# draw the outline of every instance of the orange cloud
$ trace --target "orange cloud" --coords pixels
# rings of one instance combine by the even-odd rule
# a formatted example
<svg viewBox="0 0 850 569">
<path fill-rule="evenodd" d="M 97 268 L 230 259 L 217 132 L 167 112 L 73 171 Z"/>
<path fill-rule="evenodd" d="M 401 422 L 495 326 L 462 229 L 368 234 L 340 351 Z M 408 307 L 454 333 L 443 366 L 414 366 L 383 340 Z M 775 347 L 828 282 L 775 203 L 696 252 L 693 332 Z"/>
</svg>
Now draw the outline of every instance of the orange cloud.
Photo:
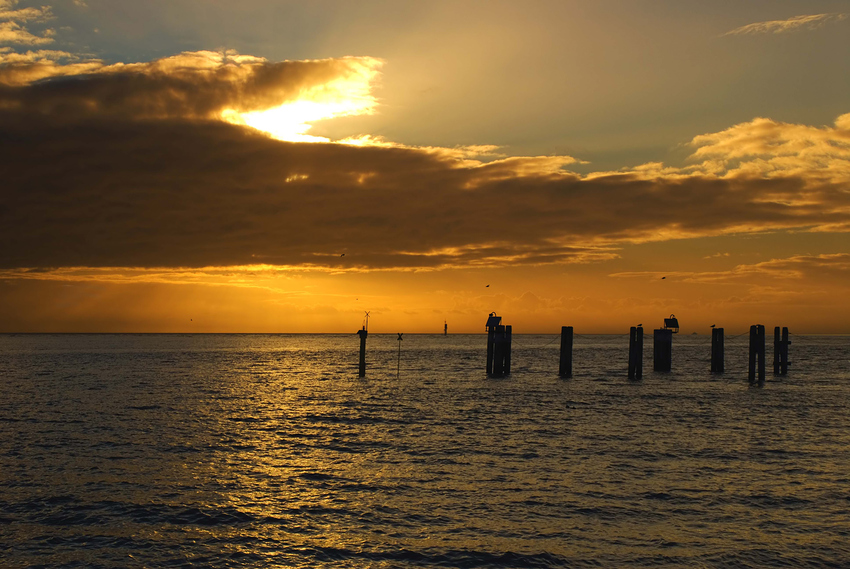
<svg viewBox="0 0 850 569">
<path fill-rule="evenodd" d="M 0 0 L 0 44 L 10 44 L 39 45 L 53 43 L 54 29 L 47 29 L 39 36 L 30 32 L 22 23 L 31 22 L 42 22 L 53 18 L 50 8 L 46 6 L 39 8 L 28 8 L 16 9 L 17 0 Z"/>
<path fill-rule="evenodd" d="M 835 22 L 844 20 L 849 15 L 842 13 L 824 13 L 826 14 L 804 15 L 797 16 L 784 20 L 778 20 L 758 22 L 745 25 L 725 33 L 724 35 L 747 35 L 771 33 L 775 34 L 784 33 L 805 29 L 808 30 L 813 30 L 818 28 L 829 22 Z"/>
<path fill-rule="evenodd" d="M 0 267 L 8 269 L 48 267 L 213 267 L 270 265 L 339 271 L 410 270 L 585 263 L 615 259 L 622 244 L 773 230 L 847 231 L 850 227 L 850 195 L 845 191 L 850 174 L 850 115 L 841 115 L 832 127 L 819 128 L 760 119 L 694 138 L 692 164 L 679 168 L 653 163 L 617 172 L 598 172 L 583 177 L 565 168 L 579 161 L 569 156 L 499 157 L 494 147 L 418 148 L 372 140 L 366 144 L 301 144 L 275 140 L 252 129 L 222 122 L 222 111 L 248 112 L 301 100 L 323 92 L 345 100 L 348 87 L 360 98 L 381 63 L 371 58 L 274 62 L 230 52 L 193 52 L 146 63 L 102 66 L 67 79 L 57 75 L 36 82 L 20 79 L 39 66 L 75 69 L 52 55 L 34 56 L 0 67 L 0 165 L 5 173 L 0 213 Z"/>
</svg>

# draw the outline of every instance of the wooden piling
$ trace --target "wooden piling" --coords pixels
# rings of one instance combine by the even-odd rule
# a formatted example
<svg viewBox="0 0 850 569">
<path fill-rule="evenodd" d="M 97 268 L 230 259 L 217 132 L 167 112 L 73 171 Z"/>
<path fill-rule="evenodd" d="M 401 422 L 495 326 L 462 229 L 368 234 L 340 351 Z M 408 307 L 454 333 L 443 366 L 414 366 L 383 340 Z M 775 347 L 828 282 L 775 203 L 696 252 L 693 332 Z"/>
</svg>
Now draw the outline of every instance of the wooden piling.
<svg viewBox="0 0 850 569">
<path fill-rule="evenodd" d="M 787 375 L 788 363 L 788 344 L 790 344 L 789 338 L 788 327 L 782 327 L 780 332 L 780 327 L 775 327 L 774 332 L 774 376 Z"/>
<path fill-rule="evenodd" d="M 673 330 L 663 328 L 654 330 L 654 371 L 663 372 L 670 372 L 672 368 L 672 338 Z"/>
<path fill-rule="evenodd" d="M 510 375 L 511 371 L 511 361 L 512 339 L 512 325 L 506 325 L 505 330 L 503 354 L 504 364 L 503 370 L 505 375 Z"/>
<path fill-rule="evenodd" d="M 492 376 L 501 376 L 505 375 L 506 326 L 502 325 L 496 325 L 494 333 L 493 360 L 492 365 Z"/>
<path fill-rule="evenodd" d="M 559 366 L 559 377 L 572 377 L 572 360 L 573 338 L 573 326 L 562 326 L 561 333 L 560 355 Z"/>
<path fill-rule="evenodd" d="M 724 346 L 724 328 L 713 328 L 712 331 L 711 356 L 711 373 L 723 373 L 725 369 Z"/>
<path fill-rule="evenodd" d="M 780 373 L 780 355 L 781 333 L 781 329 L 777 325 L 774 329 L 774 349 L 773 368 L 773 372 L 774 376 L 778 376 Z"/>
<path fill-rule="evenodd" d="M 496 360 L 504 362 L 502 354 L 497 359 L 496 350 L 496 345 L 498 341 L 498 334 L 497 330 L 500 326 L 502 318 L 493 312 L 488 315 L 486 324 L 487 336 L 487 350 L 486 373 L 489 375 L 500 375 L 504 373 L 504 367 L 498 374 L 494 368 Z M 501 331 L 500 333 L 503 337 L 505 333 L 505 327 L 501 325 Z"/>
<path fill-rule="evenodd" d="M 749 346 L 749 371 L 748 375 L 750 384 L 755 384 L 757 379 L 759 386 L 764 385 L 766 364 L 765 359 L 765 327 L 762 325 L 754 325 L 750 327 Z"/>
<path fill-rule="evenodd" d="M 791 342 L 789 338 L 789 331 L 787 327 L 783 327 L 782 332 L 780 358 L 780 375 L 787 375 L 789 362 L 788 359 L 788 347 Z"/>
<path fill-rule="evenodd" d="M 486 373 L 490 376 L 493 372 L 494 350 L 496 326 L 487 326 L 487 333 L 488 337 L 487 342 L 487 352 Z"/>
<path fill-rule="evenodd" d="M 642 380 L 643 351 L 643 327 L 631 327 L 629 337 L 629 359 L 628 378 L 631 380 Z"/>
<path fill-rule="evenodd" d="M 366 349 L 366 340 L 368 333 L 365 327 L 357 332 L 360 337 L 360 348 L 359 371 L 359 377 L 364 377 L 366 372 L 366 365 L 365 361 Z"/>
</svg>

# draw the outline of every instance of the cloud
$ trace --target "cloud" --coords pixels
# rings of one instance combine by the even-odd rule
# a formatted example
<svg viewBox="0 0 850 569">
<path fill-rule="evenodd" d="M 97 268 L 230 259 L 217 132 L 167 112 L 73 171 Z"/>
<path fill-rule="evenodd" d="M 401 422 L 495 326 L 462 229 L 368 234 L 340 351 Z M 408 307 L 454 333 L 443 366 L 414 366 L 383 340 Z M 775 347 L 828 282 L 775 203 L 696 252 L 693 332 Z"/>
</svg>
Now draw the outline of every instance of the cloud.
<svg viewBox="0 0 850 569">
<path fill-rule="evenodd" d="M 381 62 L 367 57 L 278 63 L 232 53 L 196 52 L 147 63 L 105 66 L 63 77 L 76 63 L 62 63 L 60 55 L 33 55 L 0 70 L 0 130 L 0 168 L 5 173 L 0 196 L 0 268 L 121 267 L 156 268 L 274 266 L 328 271 L 411 270 L 598 262 L 616 258 L 621 244 L 747 232 L 792 229 L 850 231 L 848 114 L 838 118 L 834 127 L 810 127 L 760 119 L 694 138 L 692 163 L 680 169 L 653 163 L 626 170 L 581 176 L 564 168 L 578 161 L 568 156 L 499 157 L 492 146 L 450 149 L 408 147 L 387 143 L 365 145 L 288 143 L 222 120 L 222 109 L 257 110 L 352 84 L 376 70 Z M 28 70 L 42 65 L 57 70 L 39 81 L 20 80 Z"/>
<path fill-rule="evenodd" d="M 771 33 L 777 34 L 800 30 L 813 30 L 819 28 L 827 23 L 841 21 L 847 18 L 849 14 L 839 13 L 825 13 L 827 14 L 803 15 L 797 16 L 784 20 L 779 20 L 759 22 L 748 24 L 735 29 L 728 32 L 722 35 L 749 35 Z"/>
<path fill-rule="evenodd" d="M 17 0 L 0 0 L 0 44 L 42 45 L 52 43 L 55 32 L 52 28 L 44 30 L 40 36 L 32 33 L 21 23 L 32 22 L 43 22 L 52 18 L 52 13 L 49 7 L 16 9 Z"/>
<path fill-rule="evenodd" d="M 800 282 L 812 283 L 815 288 L 826 281 L 833 281 L 844 284 L 850 273 L 850 253 L 837 253 L 839 254 L 799 255 L 781 259 L 774 259 L 753 264 L 742 264 L 725 271 L 710 271 L 648 272 L 626 272 L 610 274 L 616 278 L 637 278 L 654 280 L 663 276 L 683 282 L 694 283 L 736 284 L 746 281 L 763 286 L 766 279 L 773 279 L 782 282 L 790 280 L 795 282 L 792 288 L 798 287 Z"/>
</svg>

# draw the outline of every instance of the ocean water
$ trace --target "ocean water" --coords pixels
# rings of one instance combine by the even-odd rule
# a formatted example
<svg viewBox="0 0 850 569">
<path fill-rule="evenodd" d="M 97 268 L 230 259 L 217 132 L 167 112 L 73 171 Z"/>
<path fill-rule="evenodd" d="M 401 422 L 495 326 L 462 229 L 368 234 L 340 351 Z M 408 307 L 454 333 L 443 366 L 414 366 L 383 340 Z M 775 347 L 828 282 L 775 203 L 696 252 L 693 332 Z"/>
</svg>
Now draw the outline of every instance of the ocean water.
<svg viewBox="0 0 850 569">
<path fill-rule="evenodd" d="M 662 567 L 849 567 L 850 556 L 850 337 L 792 336 L 790 374 L 759 387 L 749 387 L 746 376 L 747 336 L 726 337 L 726 374 L 709 374 L 709 336 L 675 336 L 671 374 L 651 372 L 651 338 L 647 338 L 643 381 L 627 381 L 627 336 L 575 336 L 573 378 L 558 378 L 558 337 L 514 335 L 512 376 L 493 380 L 484 374 L 484 335 L 404 335 L 400 356 L 396 334 L 368 336 L 368 377 L 357 378 L 358 336 L 349 335 L 0 335 L 0 566 L 5 567 Z"/>
</svg>

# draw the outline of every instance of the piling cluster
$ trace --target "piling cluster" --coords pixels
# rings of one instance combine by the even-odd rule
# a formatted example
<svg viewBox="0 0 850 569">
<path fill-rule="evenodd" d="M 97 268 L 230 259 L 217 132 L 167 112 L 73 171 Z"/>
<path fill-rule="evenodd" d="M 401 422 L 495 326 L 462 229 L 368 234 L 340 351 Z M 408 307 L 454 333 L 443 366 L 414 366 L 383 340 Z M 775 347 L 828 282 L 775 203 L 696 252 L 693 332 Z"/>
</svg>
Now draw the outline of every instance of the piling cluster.
<svg viewBox="0 0 850 569">
<path fill-rule="evenodd" d="M 487 374 L 492 376 L 499 377 L 510 374 L 511 366 L 512 326 L 500 324 L 501 318 L 494 313 L 490 313 L 486 326 L 488 339 L 487 350 Z"/>
<path fill-rule="evenodd" d="M 511 374 L 512 326 L 501 324 L 501 317 L 491 312 L 486 323 L 487 339 L 486 373 L 490 376 L 499 377 Z M 672 368 L 672 337 L 679 329 L 677 319 L 673 315 L 665 321 L 665 327 L 653 331 L 653 369 L 657 372 L 670 372 Z M 765 351 L 766 338 L 764 325 L 752 325 L 749 332 L 749 355 L 748 378 L 751 385 L 764 385 L 766 368 Z M 641 380 L 643 365 L 643 326 L 630 327 L 629 338 L 628 375 L 629 380 Z M 788 347 L 790 343 L 788 327 L 775 327 L 774 332 L 774 375 L 788 375 Z M 572 377 L 573 359 L 572 355 L 574 331 L 572 326 L 562 326 L 558 375 L 567 378 Z M 711 373 L 725 373 L 724 339 L 724 329 L 712 327 L 710 363 Z M 366 367 L 365 361 L 367 330 L 366 325 L 356 333 L 360 336 L 359 376 L 364 378 Z M 399 332 L 399 367 L 402 335 Z"/>
</svg>

